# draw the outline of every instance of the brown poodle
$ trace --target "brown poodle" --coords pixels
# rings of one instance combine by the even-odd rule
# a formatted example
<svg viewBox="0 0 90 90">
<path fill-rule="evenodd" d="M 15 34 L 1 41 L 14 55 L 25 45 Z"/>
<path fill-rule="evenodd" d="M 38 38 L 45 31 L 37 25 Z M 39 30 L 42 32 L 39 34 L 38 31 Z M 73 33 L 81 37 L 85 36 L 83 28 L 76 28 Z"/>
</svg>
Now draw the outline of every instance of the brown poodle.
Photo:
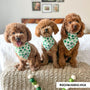
<svg viewBox="0 0 90 90">
<path fill-rule="evenodd" d="M 85 26 L 83 22 L 81 20 L 80 16 L 76 14 L 72 13 L 72 14 L 67 15 L 65 19 L 64 20 L 61 30 L 61 39 L 58 44 L 59 48 L 59 64 L 61 68 L 64 68 L 66 64 L 66 62 L 70 62 L 70 63 L 72 67 L 76 67 L 77 66 L 77 62 L 76 57 L 78 53 L 79 44 L 78 37 L 82 37 L 84 33 L 83 31 L 84 31 Z"/>
<path fill-rule="evenodd" d="M 9 43 L 13 43 L 13 45 L 14 45 L 16 50 L 14 51 L 16 51 L 16 55 L 17 55 L 20 61 L 20 64 L 19 64 L 15 66 L 19 69 L 17 70 L 24 70 L 27 62 L 28 62 L 31 70 L 33 71 L 39 69 L 40 65 L 40 56 L 38 52 L 38 51 L 35 46 L 28 42 L 29 41 L 31 40 L 31 33 L 29 29 L 25 26 L 25 24 L 16 23 L 12 23 L 12 24 L 7 25 L 4 35 L 5 35 L 5 40 Z"/>
<path fill-rule="evenodd" d="M 57 62 L 57 53 L 58 47 L 57 49 L 58 46 L 56 42 L 52 36 L 53 31 L 55 35 L 59 30 L 56 24 L 52 21 L 48 19 L 45 19 L 41 20 L 38 24 L 36 28 L 35 33 L 39 38 L 41 34 L 43 40 L 42 47 L 43 54 L 42 55 L 43 62 L 42 65 L 44 65 L 48 64 L 49 60 L 52 59 L 54 67 L 58 68 L 59 66 L 59 64 Z"/>
</svg>

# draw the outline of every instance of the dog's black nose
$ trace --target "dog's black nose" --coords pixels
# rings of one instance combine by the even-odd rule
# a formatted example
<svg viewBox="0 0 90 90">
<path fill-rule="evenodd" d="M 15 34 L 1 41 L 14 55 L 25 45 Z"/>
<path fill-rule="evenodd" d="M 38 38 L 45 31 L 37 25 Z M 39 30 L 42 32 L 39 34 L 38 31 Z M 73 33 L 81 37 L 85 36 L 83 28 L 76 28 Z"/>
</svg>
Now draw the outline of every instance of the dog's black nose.
<svg viewBox="0 0 90 90">
<path fill-rule="evenodd" d="M 77 27 L 77 25 L 72 26 L 74 27 L 75 30 Z"/>
<path fill-rule="evenodd" d="M 47 30 L 49 29 L 45 29 L 45 32 L 49 31 Z"/>
<path fill-rule="evenodd" d="M 16 41 L 20 41 L 20 38 L 18 37 L 16 37 Z"/>
</svg>

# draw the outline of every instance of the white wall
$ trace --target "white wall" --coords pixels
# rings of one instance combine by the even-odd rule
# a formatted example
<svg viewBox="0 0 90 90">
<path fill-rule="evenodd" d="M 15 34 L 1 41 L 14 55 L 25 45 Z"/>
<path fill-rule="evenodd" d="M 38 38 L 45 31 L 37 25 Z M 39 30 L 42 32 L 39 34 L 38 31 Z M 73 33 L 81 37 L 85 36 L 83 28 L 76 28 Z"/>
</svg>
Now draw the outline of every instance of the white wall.
<svg viewBox="0 0 90 90">
<path fill-rule="evenodd" d="M 21 20 L 21 18 L 61 18 L 65 17 L 68 13 L 76 12 L 75 13 L 79 14 L 85 23 L 87 28 L 88 28 L 89 31 L 90 28 L 90 0 L 65 0 L 65 2 L 63 3 L 59 3 L 60 9 L 59 13 L 57 12 L 56 14 L 55 12 L 51 13 L 42 13 L 42 11 L 32 11 L 32 5 L 31 1 L 33 0 L 0 0 L 0 33 L 3 33 L 6 25 L 9 23 L 16 22 L 20 22 Z M 53 2 L 52 4 L 54 4 Z"/>
</svg>

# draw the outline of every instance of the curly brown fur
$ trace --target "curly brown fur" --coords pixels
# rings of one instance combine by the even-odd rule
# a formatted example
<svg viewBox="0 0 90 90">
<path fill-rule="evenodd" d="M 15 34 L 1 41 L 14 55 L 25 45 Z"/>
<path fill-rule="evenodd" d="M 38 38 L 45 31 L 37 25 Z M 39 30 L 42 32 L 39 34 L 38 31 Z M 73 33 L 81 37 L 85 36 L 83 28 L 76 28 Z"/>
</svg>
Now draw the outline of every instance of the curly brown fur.
<svg viewBox="0 0 90 90">
<path fill-rule="evenodd" d="M 5 40 L 9 43 L 13 43 L 13 45 L 17 47 L 21 47 L 21 46 L 25 45 L 25 43 L 31 40 L 31 33 L 29 29 L 25 26 L 25 24 L 16 23 L 12 23 L 8 25 L 7 26 L 4 34 L 5 36 Z M 40 56 L 38 52 L 38 51 L 35 46 L 30 43 L 29 42 L 31 49 L 31 50 L 30 54 L 28 58 L 28 60 L 24 59 L 21 57 L 17 55 L 20 61 L 20 64 L 18 64 L 15 66 L 19 69 L 17 70 L 24 70 L 27 62 L 28 63 L 29 63 L 31 70 L 37 70 L 40 66 Z M 18 41 L 22 44 L 18 45 L 18 43 L 17 38 L 21 39 Z"/>
<path fill-rule="evenodd" d="M 42 37 L 50 37 L 54 31 L 54 35 L 55 34 L 59 31 L 57 25 L 52 21 L 48 19 L 44 19 L 42 20 L 38 23 L 38 24 L 36 28 L 35 33 L 39 38 L 41 34 Z M 43 52 L 42 57 L 43 61 L 42 65 L 44 65 L 48 64 L 49 58 L 50 57 L 52 57 L 54 67 L 58 68 L 59 66 L 57 62 L 57 48 L 58 50 L 56 40 L 55 43 L 49 51 L 46 50 L 43 46 L 42 44 L 42 50 Z"/>
<path fill-rule="evenodd" d="M 76 45 L 76 46 L 69 51 L 67 50 L 63 42 L 63 39 L 66 39 L 68 37 L 67 32 L 72 33 L 72 34 L 77 33 L 78 38 L 79 37 L 82 37 L 84 33 L 85 32 L 83 32 L 85 27 L 83 22 L 81 20 L 80 16 L 74 13 L 67 15 L 64 20 L 61 30 L 61 39 L 58 44 L 59 48 L 59 64 L 61 68 L 64 68 L 66 64 L 66 62 L 69 58 L 71 60 L 69 61 L 72 67 L 76 67 L 77 63 L 76 57 L 78 53 L 79 44 L 79 40 Z"/>
</svg>

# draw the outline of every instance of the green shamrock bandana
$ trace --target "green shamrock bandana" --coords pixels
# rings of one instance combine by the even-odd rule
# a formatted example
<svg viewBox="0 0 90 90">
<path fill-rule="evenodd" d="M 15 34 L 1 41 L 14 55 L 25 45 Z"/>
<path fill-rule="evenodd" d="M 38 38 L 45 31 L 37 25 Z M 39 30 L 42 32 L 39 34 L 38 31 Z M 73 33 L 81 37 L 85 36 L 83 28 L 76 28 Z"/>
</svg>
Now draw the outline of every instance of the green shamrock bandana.
<svg viewBox="0 0 90 90">
<path fill-rule="evenodd" d="M 47 51 L 51 49 L 55 42 L 53 37 L 51 36 L 49 37 L 43 37 L 43 46 Z"/>
<path fill-rule="evenodd" d="M 30 45 L 27 41 L 24 46 L 20 47 L 16 47 L 15 50 L 17 54 L 18 55 L 23 58 L 26 59 L 28 59 L 29 55 L 30 55 L 31 49 Z"/>
<path fill-rule="evenodd" d="M 78 40 L 77 34 L 74 34 L 68 33 L 68 38 L 63 40 L 63 42 L 65 46 L 68 50 L 70 50 L 77 44 Z"/>
</svg>

